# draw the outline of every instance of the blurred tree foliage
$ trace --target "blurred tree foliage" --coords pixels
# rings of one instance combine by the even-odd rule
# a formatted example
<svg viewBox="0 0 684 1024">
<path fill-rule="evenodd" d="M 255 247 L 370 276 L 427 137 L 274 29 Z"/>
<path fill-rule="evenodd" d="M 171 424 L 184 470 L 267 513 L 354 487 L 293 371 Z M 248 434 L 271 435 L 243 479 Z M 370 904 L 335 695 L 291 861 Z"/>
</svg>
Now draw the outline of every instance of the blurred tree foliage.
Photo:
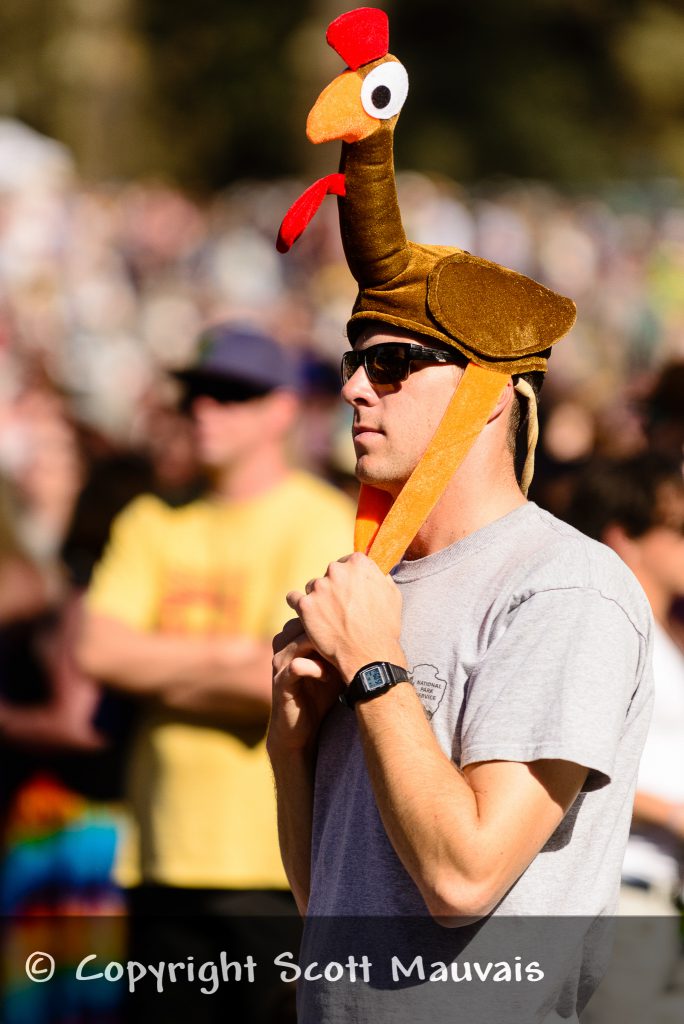
<svg viewBox="0 0 684 1024">
<path fill-rule="evenodd" d="M 295 81 L 287 61 L 286 42 L 302 20 L 302 4 L 273 0 L 137 0 L 135 21 L 151 55 L 153 74 L 153 108 L 167 145 L 168 168 L 180 179 L 194 185 L 217 187 L 236 177 L 273 175 L 292 168 L 288 158 L 290 137 L 289 111 L 292 105 Z"/>
<path fill-rule="evenodd" d="M 332 170 L 336 157 L 305 142 L 305 114 L 321 87 L 341 68 L 340 61 L 324 44 L 326 22 L 351 4 L 320 0 L 100 0 L 3 0 L 0 10 L 0 113 L 12 113 L 71 144 L 89 177 L 157 173 L 199 189 L 214 189 L 236 178 Z M 412 86 L 397 135 L 398 164 L 441 171 L 466 181 L 499 173 L 585 183 L 612 177 L 684 174 L 684 0 L 517 0 L 388 0 L 392 50 L 408 67 Z"/>
<path fill-rule="evenodd" d="M 73 149 L 83 175 L 93 179 L 131 176 L 157 171 L 167 160 L 166 144 L 157 131 L 149 99 L 153 86 L 153 63 L 143 40 L 134 27 L 131 12 L 138 0 L 0 0 L 0 116 L 14 116 L 26 121 L 33 127 L 68 144 Z"/>
<path fill-rule="evenodd" d="M 499 173 L 574 181 L 599 180 L 607 177 L 684 173 L 684 8 L 681 0 L 528 0 L 521 4 L 503 0 L 448 4 L 435 0 L 421 0 L 421 4 L 398 2 L 392 12 L 393 51 L 410 59 L 411 99 L 402 116 L 402 129 L 397 134 L 397 150 L 402 163 L 423 164 L 464 179 Z"/>
</svg>

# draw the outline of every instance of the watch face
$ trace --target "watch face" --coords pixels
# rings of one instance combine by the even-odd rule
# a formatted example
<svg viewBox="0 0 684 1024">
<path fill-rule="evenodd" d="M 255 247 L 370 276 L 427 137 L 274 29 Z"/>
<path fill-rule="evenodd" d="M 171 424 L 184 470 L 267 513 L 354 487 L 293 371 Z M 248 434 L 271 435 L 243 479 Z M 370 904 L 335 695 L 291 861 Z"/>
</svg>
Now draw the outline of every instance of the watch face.
<svg viewBox="0 0 684 1024">
<path fill-rule="evenodd" d="M 386 686 L 386 679 L 384 675 L 377 666 L 367 669 L 363 672 L 364 688 L 367 692 L 372 692 Z"/>
</svg>

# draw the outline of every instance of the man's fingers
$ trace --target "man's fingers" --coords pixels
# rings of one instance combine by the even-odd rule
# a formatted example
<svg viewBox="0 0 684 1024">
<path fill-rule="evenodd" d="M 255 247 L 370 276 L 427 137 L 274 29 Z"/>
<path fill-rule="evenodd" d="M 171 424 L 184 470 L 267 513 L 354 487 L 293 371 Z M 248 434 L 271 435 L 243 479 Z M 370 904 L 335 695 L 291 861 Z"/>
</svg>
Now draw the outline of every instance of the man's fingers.
<svg viewBox="0 0 684 1024">
<path fill-rule="evenodd" d="M 291 663 L 295 658 L 302 657 L 317 656 L 317 652 L 310 640 L 304 633 L 300 633 L 282 648 L 274 649 L 274 653 L 272 661 L 273 668 L 276 672 Z"/>
<path fill-rule="evenodd" d="M 319 682 L 327 679 L 327 668 L 325 662 L 319 659 L 302 656 L 298 656 L 281 667 L 274 675 L 274 686 L 277 690 L 282 686 L 287 687 L 295 681 L 299 682 L 304 679 L 311 679 Z"/>
<path fill-rule="evenodd" d="M 293 637 L 302 632 L 302 627 L 300 619 L 296 617 L 287 621 L 284 625 L 281 632 L 289 640 L 293 638 Z"/>
<path fill-rule="evenodd" d="M 285 648 L 291 642 L 304 633 L 303 632 L 302 624 L 298 617 L 287 621 L 280 632 L 274 636 L 272 643 L 273 652 L 277 653 Z"/>
<path fill-rule="evenodd" d="M 299 615 L 299 607 L 302 600 L 305 596 L 301 591 L 293 590 L 286 595 L 287 604 Z"/>
<path fill-rule="evenodd" d="M 332 666 L 325 659 L 315 656 L 297 656 L 283 666 L 274 675 L 274 685 L 275 689 L 307 679 L 317 682 L 336 685 L 341 693 L 343 685 L 338 675 Z"/>
<path fill-rule="evenodd" d="M 298 656 L 291 661 L 290 666 L 290 670 L 293 676 L 300 678 L 310 678 L 319 680 L 324 678 L 325 674 L 325 667 L 321 659 Z"/>
</svg>

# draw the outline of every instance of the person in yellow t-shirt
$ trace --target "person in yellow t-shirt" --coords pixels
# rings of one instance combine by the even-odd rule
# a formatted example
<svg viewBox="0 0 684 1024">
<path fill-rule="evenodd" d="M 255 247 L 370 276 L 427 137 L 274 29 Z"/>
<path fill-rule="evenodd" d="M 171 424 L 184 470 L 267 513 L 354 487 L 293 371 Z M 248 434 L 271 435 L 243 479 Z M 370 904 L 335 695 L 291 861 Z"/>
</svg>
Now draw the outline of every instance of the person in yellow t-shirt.
<svg viewBox="0 0 684 1024">
<path fill-rule="evenodd" d="M 128 795 L 138 831 L 141 882 L 131 902 L 134 926 L 145 920 L 145 943 L 152 962 L 194 954 L 195 961 L 216 959 L 218 952 L 201 946 L 209 920 L 228 914 L 281 914 L 292 907 L 278 848 L 274 789 L 263 743 L 271 696 L 271 642 L 288 610 L 283 595 L 324 571 L 328 563 L 351 549 L 354 512 L 349 500 L 324 482 L 288 466 L 285 441 L 297 414 L 295 367 L 274 340 L 260 333 L 223 324 L 210 329 L 201 340 L 199 362 L 179 375 L 195 425 L 200 456 L 210 476 L 211 488 L 202 498 L 177 509 L 148 494 L 135 500 L 116 518 L 106 550 L 90 585 L 78 655 L 84 671 L 142 699 L 140 720 L 130 754 Z M 164 1021 L 207 1012 L 206 1020 L 226 1019 L 218 1000 L 199 999 L 189 985 L 187 1006 L 180 988 L 174 986 L 173 1005 L 164 1006 Z M 250 949 L 234 936 L 237 957 L 258 956 L 252 935 Z M 244 1019 L 259 1020 L 260 1008 L 244 1006 Z M 264 986 L 241 986 L 240 993 L 261 991 Z M 229 990 L 231 1012 L 237 1009 L 235 989 Z"/>
</svg>

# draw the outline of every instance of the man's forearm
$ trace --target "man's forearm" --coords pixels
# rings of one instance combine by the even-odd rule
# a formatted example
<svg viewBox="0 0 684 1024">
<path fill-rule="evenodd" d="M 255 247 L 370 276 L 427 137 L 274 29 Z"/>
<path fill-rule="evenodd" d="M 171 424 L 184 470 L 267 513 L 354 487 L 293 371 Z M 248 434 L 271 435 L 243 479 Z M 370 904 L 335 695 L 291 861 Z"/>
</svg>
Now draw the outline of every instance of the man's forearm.
<svg viewBox="0 0 684 1024">
<path fill-rule="evenodd" d="M 357 705 L 357 715 L 369 774 L 384 827 L 397 854 L 420 890 L 429 910 L 434 914 L 454 912 L 442 906 L 444 889 L 451 888 L 452 903 L 459 903 L 459 888 L 464 914 L 470 913 L 477 881 L 479 820 L 476 797 L 466 780 L 438 747 L 415 691 L 409 685 L 400 685 L 379 699 Z M 457 830 L 458 844 L 450 841 Z"/>
<path fill-rule="evenodd" d="M 684 838 L 684 803 L 671 801 L 646 791 L 637 790 L 635 796 L 633 817 L 634 821 L 643 824 L 655 825 L 669 830 L 680 838 Z"/>
<path fill-rule="evenodd" d="M 579 793 L 588 773 L 586 767 L 563 760 L 541 760 L 529 764 L 512 761 L 494 761 L 470 765 L 462 773 L 439 747 L 414 689 L 401 684 L 379 698 L 358 705 L 357 715 L 368 769 L 382 821 L 394 849 L 421 892 L 430 912 L 437 918 L 453 919 L 481 917 L 494 907 L 546 843 Z"/>
<path fill-rule="evenodd" d="M 235 723 L 265 725 L 270 708 L 270 688 L 268 684 L 271 666 L 271 648 L 267 643 L 237 638 L 212 638 L 217 649 L 211 654 L 206 674 L 197 673 L 188 681 L 171 684 L 165 687 L 159 699 L 168 708 L 218 719 L 226 718 Z"/>
<path fill-rule="evenodd" d="M 278 826 L 282 860 L 301 915 L 307 912 L 311 882 L 311 856 L 316 750 L 321 723 L 340 695 L 342 682 L 330 664 L 317 657 L 298 620 L 290 620 L 273 640 L 273 706 L 267 740 L 267 750 L 270 757 L 276 781 Z"/>
<path fill-rule="evenodd" d="M 81 668 L 90 675 L 118 689 L 138 696 L 153 697 L 178 710 L 215 714 L 233 714 L 248 719 L 265 718 L 270 702 L 270 673 L 271 653 L 268 643 L 240 637 L 210 636 L 192 636 L 140 631 L 105 616 L 90 616 L 86 618 L 77 654 Z"/>
<path fill-rule="evenodd" d="M 314 754 L 305 750 L 278 753 L 269 746 L 268 750 L 276 783 L 278 827 L 281 855 L 287 876 L 299 910 L 302 916 L 306 913 L 310 894 L 311 851 L 314 783 Z"/>
</svg>

